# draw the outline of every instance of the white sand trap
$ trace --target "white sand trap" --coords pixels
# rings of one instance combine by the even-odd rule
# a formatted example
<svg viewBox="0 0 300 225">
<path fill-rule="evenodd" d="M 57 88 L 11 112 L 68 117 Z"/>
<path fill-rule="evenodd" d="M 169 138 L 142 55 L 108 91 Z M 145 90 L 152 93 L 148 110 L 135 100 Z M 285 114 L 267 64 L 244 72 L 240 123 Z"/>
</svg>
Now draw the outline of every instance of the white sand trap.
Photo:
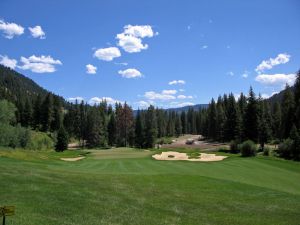
<svg viewBox="0 0 300 225">
<path fill-rule="evenodd" d="M 70 161 L 70 162 L 74 161 L 78 161 L 85 158 L 86 157 L 78 157 L 74 158 L 60 158 L 61 160 L 66 161 Z"/>
<path fill-rule="evenodd" d="M 200 153 L 200 154 L 199 158 L 192 158 L 190 159 L 188 155 L 186 153 L 182 153 L 170 151 L 166 152 L 162 152 L 161 154 L 156 154 L 152 156 L 154 159 L 159 160 L 177 160 L 196 161 L 210 162 L 215 161 L 220 161 L 228 157 L 226 156 L 218 156 L 214 154 Z"/>
</svg>

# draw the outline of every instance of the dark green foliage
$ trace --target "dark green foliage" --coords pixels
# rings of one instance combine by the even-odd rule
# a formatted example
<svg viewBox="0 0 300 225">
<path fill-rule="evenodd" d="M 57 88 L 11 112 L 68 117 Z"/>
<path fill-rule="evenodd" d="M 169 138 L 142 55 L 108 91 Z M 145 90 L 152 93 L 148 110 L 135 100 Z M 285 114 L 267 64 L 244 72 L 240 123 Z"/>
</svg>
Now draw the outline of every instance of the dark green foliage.
<svg viewBox="0 0 300 225">
<path fill-rule="evenodd" d="M 269 156 L 271 152 L 271 149 L 268 147 L 264 147 L 263 154 L 265 156 Z"/>
<path fill-rule="evenodd" d="M 108 125 L 108 145 L 112 146 L 115 145 L 116 141 L 116 125 L 115 114 L 116 113 L 112 112 L 110 113 L 110 117 Z"/>
<path fill-rule="evenodd" d="M 259 122 L 258 113 L 258 107 L 257 100 L 253 91 L 252 87 L 250 87 L 249 95 L 248 99 L 248 103 L 245 111 L 244 118 L 244 137 L 254 141 L 257 141 L 258 137 Z"/>
<path fill-rule="evenodd" d="M 227 100 L 226 103 L 224 102 L 226 113 L 225 130 L 224 135 L 224 139 L 227 141 L 229 141 L 239 138 L 241 126 L 240 121 L 239 113 L 235 100 L 234 95 L 231 93 L 228 98 L 226 97 Z"/>
<path fill-rule="evenodd" d="M 58 152 L 63 152 L 61 151 L 67 150 L 68 146 L 68 135 L 66 131 L 63 126 L 61 126 L 58 131 L 57 134 L 57 141 L 55 146 L 55 150 Z"/>
<path fill-rule="evenodd" d="M 294 87 L 294 91 L 295 107 L 296 105 L 295 112 L 295 124 L 298 129 L 300 129 L 300 69 L 297 73 L 296 80 Z"/>
<path fill-rule="evenodd" d="M 175 132 L 177 137 L 180 137 L 178 136 L 182 135 L 182 128 L 181 117 L 177 114 L 176 113 L 175 126 Z"/>
<path fill-rule="evenodd" d="M 239 143 L 237 140 L 232 140 L 230 143 L 230 153 L 231 153 L 235 154 L 240 152 Z"/>
<path fill-rule="evenodd" d="M 295 105 L 294 96 L 288 85 L 286 85 L 281 105 L 282 116 L 281 123 L 281 129 L 282 133 L 281 137 L 284 138 L 288 138 L 293 124 L 294 123 L 295 109 Z"/>
<path fill-rule="evenodd" d="M 6 100 L 1 100 L 0 103 L 0 124 L 10 124 L 15 123 L 15 115 L 16 109 L 15 105 L 11 103 Z"/>
<path fill-rule="evenodd" d="M 43 103 L 42 102 L 41 111 L 41 121 L 42 131 L 46 132 L 50 130 L 51 125 L 53 118 L 53 98 L 51 94 L 48 94 L 45 99 Z"/>
<path fill-rule="evenodd" d="M 277 152 L 278 152 L 279 156 L 286 159 L 290 159 L 292 158 L 291 155 L 293 144 L 293 140 L 292 140 L 289 138 L 288 138 L 283 141 L 283 142 L 279 144 Z"/>
<path fill-rule="evenodd" d="M 157 134 L 157 120 L 154 106 L 150 106 L 147 111 L 145 117 L 145 136 L 144 147 L 147 148 L 153 148 L 156 142 Z"/>
<path fill-rule="evenodd" d="M 103 132 L 103 130 L 100 112 L 97 107 L 95 107 L 90 109 L 87 118 L 87 135 L 86 139 L 87 145 L 89 148 L 100 147 L 106 147 L 104 146 L 105 142 Z"/>
<path fill-rule="evenodd" d="M 30 131 L 30 139 L 28 143 L 26 148 L 32 150 L 53 150 L 55 146 L 54 147 L 54 142 L 53 140 L 50 136 L 43 132 Z"/>
<path fill-rule="evenodd" d="M 281 122 L 282 115 L 281 114 L 281 108 L 279 102 L 276 102 L 274 105 L 273 109 L 272 120 L 272 132 L 275 138 L 280 139 L 281 137 L 281 132 L 280 128 L 282 127 Z"/>
<path fill-rule="evenodd" d="M 181 120 L 182 128 L 182 132 L 183 134 L 187 134 L 187 120 L 185 111 L 184 110 L 181 114 Z"/>
<path fill-rule="evenodd" d="M 242 155 L 244 157 L 248 157 L 255 156 L 256 154 L 257 149 L 256 145 L 253 141 L 249 140 L 248 140 L 244 142 L 240 145 L 241 156 Z"/>
<path fill-rule="evenodd" d="M 217 135 L 217 112 L 216 105 L 214 99 L 212 99 L 210 105 L 209 103 L 208 112 L 208 118 L 209 122 L 208 131 L 208 137 L 214 139 L 216 139 Z"/>
<path fill-rule="evenodd" d="M 299 161 L 300 159 L 300 136 L 298 131 L 295 125 L 293 125 L 290 133 L 290 138 L 293 142 L 293 143 L 290 150 L 290 155 L 292 159 Z"/>
<path fill-rule="evenodd" d="M 135 122 L 135 147 L 139 148 L 143 148 L 144 146 L 144 125 L 142 121 L 141 114 L 140 110 L 139 112 L 138 110 Z"/>
<path fill-rule="evenodd" d="M 263 151 L 265 143 L 266 143 L 271 139 L 272 135 L 272 131 L 271 127 L 272 123 L 270 108 L 268 103 L 263 101 L 260 101 L 259 104 L 259 121 L 258 132 L 259 130 L 258 137 L 260 145 L 260 150 Z"/>
<path fill-rule="evenodd" d="M 133 146 L 134 144 L 134 120 L 132 108 L 127 105 L 127 103 L 126 103 L 122 106 L 121 102 L 120 104 L 116 104 L 116 131 L 116 142 L 117 146 Z"/>
</svg>

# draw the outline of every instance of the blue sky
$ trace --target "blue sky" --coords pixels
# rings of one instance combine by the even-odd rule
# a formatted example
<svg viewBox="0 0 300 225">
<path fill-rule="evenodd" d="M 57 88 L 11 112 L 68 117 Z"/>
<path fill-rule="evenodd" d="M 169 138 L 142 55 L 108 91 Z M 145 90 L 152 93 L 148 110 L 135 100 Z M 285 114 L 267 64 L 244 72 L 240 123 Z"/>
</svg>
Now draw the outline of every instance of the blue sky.
<svg viewBox="0 0 300 225">
<path fill-rule="evenodd" d="M 65 0 L 31 1 L 0 0 L 0 62 L 29 77 L 45 88 L 68 99 L 79 97 L 91 103 L 107 98 L 108 102 L 127 101 L 135 108 L 144 107 L 150 104 L 166 108 L 201 103 L 208 103 L 212 97 L 216 97 L 220 94 L 231 92 L 235 94 L 248 91 L 251 84 L 256 92 L 266 97 L 281 90 L 287 82 L 292 84 L 297 70 L 300 69 L 300 2 L 296 0 L 276 1 L 261 0 L 245 1 L 239 0 L 217 1 L 157 1 L 115 1 L 69 1 Z"/>
</svg>

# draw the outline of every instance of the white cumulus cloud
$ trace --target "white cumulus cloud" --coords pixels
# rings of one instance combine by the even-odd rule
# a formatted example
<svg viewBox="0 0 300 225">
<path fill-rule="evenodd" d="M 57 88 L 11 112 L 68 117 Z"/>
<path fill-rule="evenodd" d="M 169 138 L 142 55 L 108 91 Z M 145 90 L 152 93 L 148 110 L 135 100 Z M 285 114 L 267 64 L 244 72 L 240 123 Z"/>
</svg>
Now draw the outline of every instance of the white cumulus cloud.
<svg viewBox="0 0 300 225">
<path fill-rule="evenodd" d="M 95 57 L 101 60 L 108 61 L 112 61 L 113 59 L 121 56 L 121 54 L 120 50 L 116 47 L 110 47 L 106 48 L 102 48 L 98 49 L 94 52 L 94 57 Z"/>
<path fill-rule="evenodd" d="M 171 107 L 177 107 L 175 108 L 179 107 L 192 106 L 196 104 L 192 102 L 184 102 L 180 103 L 176 102 L 172 102 L 174 103 L 171 103 Z"/>
<path fill-rule="evenodd" d="M 60 60 L 56 60 L 54 59 L 50 56 L 43 56 L 45 55 L 37 56 L 33 55 L 28 58 L 22 56 L 20 61 L 24 64 L 23 65 L 18 67 L 19 68 L 25 70 L 31 70 L 32 72 L 39 73 L 51 73 L 56 71 L 55 65 L 62 65 L 62 63 Z"/>
<path fill-rule="evenodd" d="M 11 39 L 15 36 L 18 36 L 23 34 L 24 32 L 24 28 L 21 26 L 15 23 L 6 23 L 5 21 L 1 20 L 0 21 L 0 30 L 2 30 L 4 34 L 4 38 L 5 37 L 9 39 Z"/>
<path fill-rule="evenodd" d="M 269 70 L 273 68 L 274 66 L 287 63 L 288 62 L 289 62 L 291 56 L 285 53 L 280 53 L 282 54 L 278 54 L 276 58 L 271 58 L 268 60 L 264 60 L 257 66 L 256 71 L 257 72 L 263 72 L 265 70 Z"/>
<path fill-rule="evenodd" d="M 248 78 L 248 77 L 250 73 L 249 71 L 245 70 L 243 74 L 242 75 L 243 78 Z"/>
<path fill-rule="evenodd" d="M 231 76 L 234 76 L 234 73 L 231 71 L 230 70 L 227 74 Z"/>
<path fill-rule="evenodd" d="M 179 99 L 193 99 L 193 96 L 179 95 L 176 97 Z"/>
<path fill-rule="evenodd" d="M 167 84 L 172 85 L 183 84 L 187 83 L 183 80 L 174 80 L 172 81 L 171 81 Z"/>
<path fill-rule="evenodd" d="M 152 37 L 156 34 L 158 34 L 159 33 L 154 33 L 151 26 L 149 25 L 133 25 L 135 26 L 130 25 L 126 25 L 125 27 L 124 25 L 124 34 L 131 35 L 139 38 L 143 38 L 147 37 L 151 38 Z"/>
<path fill-rule="evenodd" d="M 16 69 L 15 68 L 17 65 L 17 60 L 14 59 L 10 59 L 8 56 L 4 55 L 5 56 L 0 55 L 0 64 L 1 64 L 12 69 Z"/>
<path fill-rule="evenodd" d="M 126 25 L 125 27 L 124 25 L 124 29 L 123 33 L 117 34 L 116 39 L 118 39 L 118 46 L 120 46 L 125 51 L 131 53 L 135 53 L 139 52 L 148 48 L 148 45 L 142 43 L 142 39 L 146 37 L 150 38 L 159 33 L 154 33 L 151 26 L 149 25 L 144 25 L 140 26 L 138 25 L 134 26 L 130 25 Z"/>
<path fill-rule="evenodd" d="M 128 68 L 130 69 L 123 70 L 119 70 L 118 72 L 122 77 L 127 78 L 135 78 L 142 77 L 142 73 L 136 69 L 132 68 Z"/>
<path fill-rule="evenodd" d="M 90 99 L 89 102 L 91 104 L 100 104 L 100 103 L 105 101 L 108 103 L 106 104 L 113 105 L 117 103 L 123 103 L 123 102 L 110 97 L 94 97 Z"/>
<path fill-rule="evenodd" d="M 35 38 L 45 39 L 46 38 L 45 33 L 41 27 L 42 26 L 36 25 L 38 26 L 32 27 L 27 28 L 30 30 L 32 36 Z"/>
<path fill-rule="evenodd" d="M 164 90 L 163 89 L 162 94 L 171 95 L 175 95 L 177 92 L 177 90 Z"/>
<path fill-rule="evenodd" d="M 295 81 L 296 77 L 296 75 L 294 74 L 271 74 L 273 75 L 265 74 L 260 74 L 254 79 L 258 82 L 267 85 L 282 85 L 286 84 L 293 85 Z"/>
<path fill-rule="evenodd" d="M 86 67 L 86 73 L 91 74 L 96 74 L 97 70 L 97 67 L 90 64 L 87 64 Z"/>
<path fill-rule="evenodd" d="M 150 102 L 145 101 L 141 100 L 142 101 L 139 101 L 135 104 L 137 104 L 139 108 L 148 108 L 150 106 Z"/>
<path fill-rule="evenodd" d="M 170 94 L 156 93 L 158 92 L 151 91 L 147 91 L 149 92 L 145 92 L 144 97 L 150 100 L 160 100 L 164 101 L 167 100 L 171 100 L 176 99 L 176 97 Z"/>
<path fill-rule="evenodd" d="M 84 101 L 84 98 L 82 97 L 71 97 L 67 99 L 69 100 L 67 101 L 73 102 L 77 101 L 78 102 Z"/>
</svg>

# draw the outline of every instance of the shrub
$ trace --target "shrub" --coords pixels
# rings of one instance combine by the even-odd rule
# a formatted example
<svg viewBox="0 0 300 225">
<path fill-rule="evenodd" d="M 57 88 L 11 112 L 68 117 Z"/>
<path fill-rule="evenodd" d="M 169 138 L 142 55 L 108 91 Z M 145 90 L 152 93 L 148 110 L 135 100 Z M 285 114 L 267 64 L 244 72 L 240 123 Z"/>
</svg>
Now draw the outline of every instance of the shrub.
<svg viewBox="0 0 300 225">
<path fill-rule="evenodd" d="M 277 152 L 278 153 L 280 157 L 287 159 L 290 159 L 292 154 L 292 152 L 294 141 L 291 139 L 289 138 L 283 141 L 283 142 L 279 144 Z"/>
<path fill-rule="evenodd" d="M 220 147 L 218 150 L 218 152 L 230 153 L 231 151 L 231 150 L 225 147 Z"/>
<path fill-rule="evenodd" d="M 257 149 L 256 145 L 253 141 L 249 140 L 248 140 L 244 142 L 243 142 L 240 147 L 241 149 L 240 148 L 241 152 L 241 155 L 244 157 L 248 157 L 255 156 L 256 154 Z"/>
<path fill-rule="evenodd" d="M 187 139 L 186 142 L 187 145 L 191 145 L 194 144 L 195 140 L 193 139 Z"/>
<path fill-rule="evenodd" d="M 164 137 L 157 139 L 156 143 L 161 145 L 166 144 L 172 144 L 172 138 L 170 137 Z"/>
<path fill-rule="evenodd" d="M 26 148 L 34 150 L 46 150 L 53 149 L 54 147 L 54 142 L 46 133 L 31 131 L 30 138 L 30 139 L 29 143 L 28 143 Z"/>
<path fill-rule="evenodd" d="M 271 149 L 268 147 L 264 147 L 263 154 L 265 156 L 269 156 L 271 152 Z"/>
<path fill-rule="evenodd" d="M 30 132 L 28 129 L 24 128 L 19 125 L 16 127 L 14 127 L 8 124 L 1 124 L 0 127 L 0 146 L 3 146 L 15 148 L 19 147 L 24 148 L 26 147 L 29 141 L 30 137 Z"/>
<path fill-rule="evenodd" d="M 240 152 L 238 141 L 234 140 L 233 139 L 230 143 L 230 153 L 234 153 L 235 154 Z"/>
<path fill-rule="evenodd" d="M 68 147 L 68 135 L 64 128 L 62 127 L 58 130 L 57 137 L 57 141 L 55 146 L 55 150 L 59 152 L 66 150 Z"/>
</svg>

